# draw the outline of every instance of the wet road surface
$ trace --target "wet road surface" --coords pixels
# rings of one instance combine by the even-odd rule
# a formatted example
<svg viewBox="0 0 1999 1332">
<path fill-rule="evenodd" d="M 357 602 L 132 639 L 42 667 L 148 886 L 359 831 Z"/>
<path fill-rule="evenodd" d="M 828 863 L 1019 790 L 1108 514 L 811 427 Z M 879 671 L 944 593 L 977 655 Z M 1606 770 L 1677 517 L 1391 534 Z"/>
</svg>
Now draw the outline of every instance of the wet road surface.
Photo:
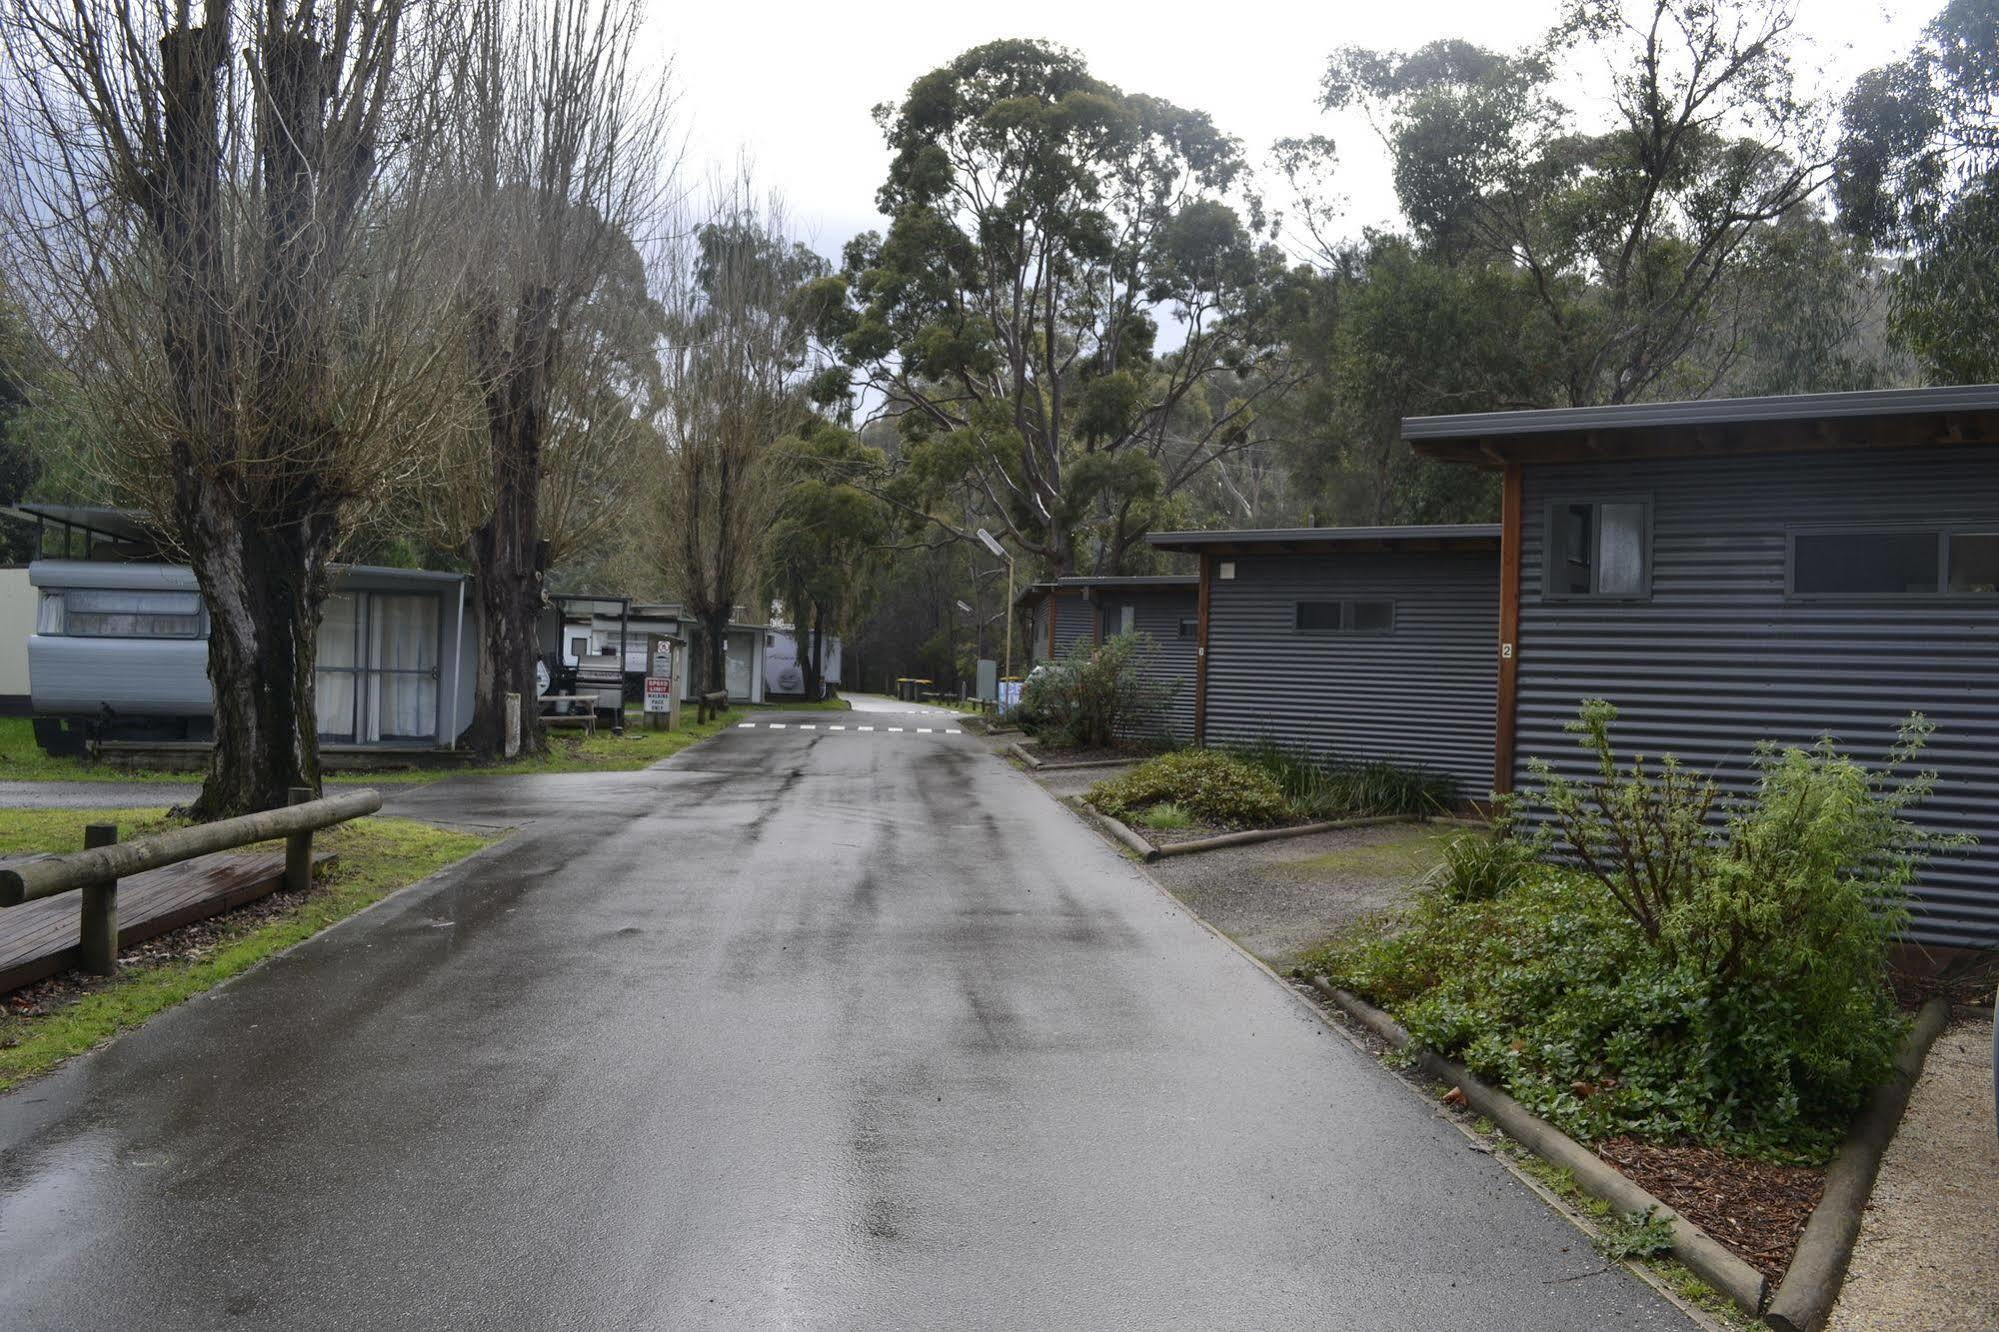
<svg viewBox="0 0 1999 1332">
<path fill-rule="evenodd" d="M 523 827 L 512 839 L 0 1102 L 0 1321 L 9 1327 L 1206 1328 L 1503 1329 L 1687 1328 L 1686 1319 L 1620 1269 L 1608 1269 L 1576 1232 L 1255 966 L 1213 936 L 974 736 L 820 730 L 841 716 L 799 714 L 816 729 L 735 729 L 646 773 L 465 780 L 394 792 L 397 812 Z"/>
</svg>

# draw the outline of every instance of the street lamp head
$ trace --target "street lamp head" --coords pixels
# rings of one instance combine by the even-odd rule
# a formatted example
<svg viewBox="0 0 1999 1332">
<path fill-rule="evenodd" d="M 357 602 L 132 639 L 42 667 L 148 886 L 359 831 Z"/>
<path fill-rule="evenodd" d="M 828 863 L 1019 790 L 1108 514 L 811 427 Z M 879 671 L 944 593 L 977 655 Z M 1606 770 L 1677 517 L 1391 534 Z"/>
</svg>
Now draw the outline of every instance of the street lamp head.
<svg viewBox="0 0 1999 1332">
<path fill-rule="evenodd" d="M 970 614 L 974 613 L 974 608 L 962 599 L 956 599 L 954 604 L 959 611 L 966 614 Z"/>
<path fill-rule="evenodd" d="M 1007 553 L 998 540 L 986 529 L 980 527 L 976 534 L 979 540 L 996 556 L 1003 559 L 1008 558 Z"/>
</svg>

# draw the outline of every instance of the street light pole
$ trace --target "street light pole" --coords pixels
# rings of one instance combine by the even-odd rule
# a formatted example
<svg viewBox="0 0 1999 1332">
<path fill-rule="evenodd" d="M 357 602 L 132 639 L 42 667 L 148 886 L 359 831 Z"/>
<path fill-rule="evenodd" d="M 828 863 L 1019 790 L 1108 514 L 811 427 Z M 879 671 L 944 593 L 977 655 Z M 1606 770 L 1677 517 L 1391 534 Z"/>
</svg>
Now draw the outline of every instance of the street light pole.
<svg viewBox="0 0 1999 1332">
<path fill-rule="evenodd" d="M 993 554 L 1007 560 L 1008 582 L 1005 607 L 1007 629 L 1005 637 L 1005 670 L 1003 678 L 1011 678 L 1013 626 L 1012 609 L 1014 594 L 1014 561 L 1010 553 L 984 527 L 977 530 L 977 537 Z"/>
</svg>

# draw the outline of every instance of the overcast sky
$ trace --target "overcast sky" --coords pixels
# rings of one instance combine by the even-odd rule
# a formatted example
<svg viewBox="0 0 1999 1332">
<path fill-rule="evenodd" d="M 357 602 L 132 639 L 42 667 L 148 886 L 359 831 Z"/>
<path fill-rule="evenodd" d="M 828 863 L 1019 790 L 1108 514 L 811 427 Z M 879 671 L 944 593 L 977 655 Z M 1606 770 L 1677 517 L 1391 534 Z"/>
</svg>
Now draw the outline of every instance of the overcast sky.
<svg viewBox="0 0 1999 1332">
<path fill-rule="evenodd" d="M 1319 113 L 1314 98 L 1326 58 L 1340 44 L 1407 49 L 1438 37 L 1457 36 L 1495 47 L 1516 47 L 1539 36 L 1557 9 L 1552 0 L 1362 0 L 1304 5 L 1252 0 L 1211 0 L 1204 4 L 1021 0 L 997 6 L 876 0 L 861 5 L 657 1 L 649 36 L 674 63 L 691 163 L 698 171 L 747 151 L 762 183 L 779 190 L 802 237 L 833 258 L 849 236 L 880 224 L 872 200 L 886 169 L 886 154 L 869 112 L 876 102 L 898 100 L 913 80 L 975 44 L 1002 37 L 1040 37 L 1079 49 L 1099 78 L 1209 112 L 1220 127 L 1242 139 L 1259 168 L 1274 138 L 1318 132 L 1332 134 L 1341 146 L 1340 192 L 1348 199 L 1349 230 L 1393 218 L 1394 206 L 1384 155 L 1368 130 Z M 1906 49 L 1942 0 L 1884 4 L 1879 0 L 1801 0 L 1800 28 L 1811 44 L 1799 64 L 1833 90 L 1843 89 L 1855 74 Z"/>
</svg>

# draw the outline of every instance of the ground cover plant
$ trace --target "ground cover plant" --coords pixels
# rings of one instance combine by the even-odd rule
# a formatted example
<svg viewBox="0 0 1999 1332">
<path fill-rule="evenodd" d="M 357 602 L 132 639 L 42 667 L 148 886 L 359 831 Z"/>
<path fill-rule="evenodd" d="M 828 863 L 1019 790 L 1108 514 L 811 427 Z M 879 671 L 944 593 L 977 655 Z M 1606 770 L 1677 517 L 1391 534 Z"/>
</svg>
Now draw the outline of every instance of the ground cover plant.
<svg viewBox="0 0 1999 1332">
<path fill-rule="evenodd" d="M 1379 760 L 1352 759 L 1334 755 L 1317 755 L 1303 748 L 1289 747 L 1267 738 L 1252 745 L 1235 747 L 1229 751 L 1270 773 L 1300 816 L 1316 819 L 1402 814 L 1422 817 L 1446 812 L 1454 804 L 1454 788 L 1449 778 L 1421 769 Z"/>
<path fill-rule="evenodd" d="M 1294 821 L 1292 809 L 1275 780 L 1266 771 L 1240 758 L 1214 750 L 1188 749 L 1162 754 L 1116 776 L 1093 784 L 1087 799 L 1100 811 L 1122 820 L 1141 821 L 1155 808 L 1170 805 L 1184 814 L 1188 820 L 1225 828 L 1263 827 Z"/>
<path fill-rule="evenodd" d="M 1699 1143 L 1768 1159 L 1824 1159 L 1862 1098 L 1887 1072 L 1904 1024 L 1887 983 L 1888 948 L 1905 917 L 1905 890 L 1922 858 L 1960 842 L 1915 827 L 1905 814 L 1930 791 L 1931 775 L 1910 772 L 1930 729 L 1912 718 L 1884 767 L 1872 771 L 1824 740 L 1809 748 L 1762 748 L 1754 792 L 1734 800 L 1671 761 L 1619 763 L 1610 741 L 1615 709 L 1593 700 L 1570 727 L 1596 762 L 1591 778 L 1565 778 L 1538 764 L 1538 800 L 1539 833 L 1518 824 L 1523 849 L 1502 850 L 1477 838 L 1454 850 L 1408 910 L 1349 932 L 1308 959 L 1308 965 L 1392 1011 L 1420 1043 L 1458 1060 L 1585 1141 L 1619 1136 Z"/>
<path fill-rule="evenodd" d="M 209 920 L 197 922 L 123 952 L 117 976 L 98 978 L 73 973 L 48 979 L 7 996 L 0 1011 L 0 1090 L 16 1085 L 139 1024 L 163 1010 L 204 991 L 402 888 L 471 854 L 493 839 L 404 819 L 375 816 L 327 829 L 315 835 L 315 849 L 334 852 L 339 859 L 302 895 L 281 891 Z M 116 822 L 122 841 L 176 825 L 163 809 L 9 810 L 0 813 L 0 854 L 80 849 L 85 823 Z"/>
</svg>

